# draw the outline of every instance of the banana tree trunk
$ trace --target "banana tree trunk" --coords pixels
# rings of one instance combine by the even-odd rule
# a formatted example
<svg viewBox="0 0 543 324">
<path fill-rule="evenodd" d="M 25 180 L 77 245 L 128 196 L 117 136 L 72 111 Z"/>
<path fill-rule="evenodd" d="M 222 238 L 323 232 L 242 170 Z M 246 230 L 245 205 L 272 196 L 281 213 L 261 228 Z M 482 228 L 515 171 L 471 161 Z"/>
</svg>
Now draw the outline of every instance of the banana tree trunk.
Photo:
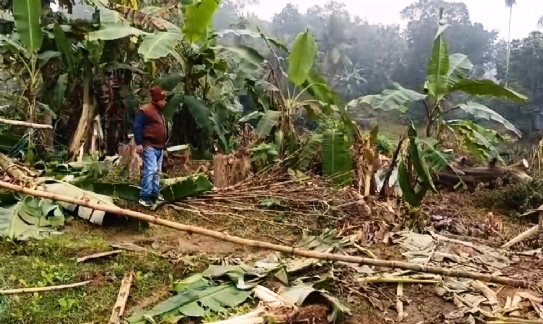
<svg viewBox="0 0 543 324">
<path fill-rule="evenodd" d="M 69 146 L 68 155 L 68 159 L 73 160 L 77 157 L 77 154 L 81 146 L 84 141 L 86 136 L 89 132 L 88 130 L 92 120 L 94 116 L 94 105 L 92 101 L 90 92 L 91 90 L 91 76 L 86 76 L 84 80 L 83 89 L 83 107 L 81 115 L 78 124 L 78 126 L 72 138 Z"/>
</svg>

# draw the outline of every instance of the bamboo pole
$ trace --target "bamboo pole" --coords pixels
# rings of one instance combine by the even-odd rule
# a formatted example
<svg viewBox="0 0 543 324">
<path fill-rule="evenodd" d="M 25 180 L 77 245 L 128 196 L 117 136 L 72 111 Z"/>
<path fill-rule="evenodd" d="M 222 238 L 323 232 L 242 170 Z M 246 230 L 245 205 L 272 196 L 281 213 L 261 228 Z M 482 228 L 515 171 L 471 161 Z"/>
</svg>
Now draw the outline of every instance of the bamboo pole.
<svg viewBox="0 0 543 324">
<path fill-rule="evenodd" d="M 396 261 L 381 260 L 361 257 L 310 251 L 298 248 L 279 245 L 261 241 L 246 239 L 199 227 L 181 224 L 138 212 L 120 208 L 120 207 L 94 203 L 79 199 L 75 199 L 71 197 L 30 189 L 0 181 L 0 187 L 25 194 L 52 200 L 65 202 L 132 218 L 190 233 L 194 233 L 241 245 L 281 252 L 285 254 L 317 259 L 332 261 L 340 261 L 350 263 L 372 266 L 391 268 L 395 268 L 420 272 L 429 273 L 452 277 L 458 277 L 469 278 L 487 282 L 497 283 L 511 286 L 529 288 L 533 284 L 529 281 L 478 273 L 448 269 L 444 268 Z"/>
<path fill-rule="evenodd" d="M 17 294 L 30 293 L 50 291 L 54 291 L 83 286 L 88 284 L 93 281 L 92 280 L 88 280 L 90 281 L 86 281 L 72 284 L 61 285 L 55 286 L 42 287 L 22 288 L 18 289 L 0 290 L 0 295 L 10 295 Z"/>
<path fill-rule="evenodd" d="M 20 126 L 28 127 L 36 129 L 53 129 L 53 126 L 51 125 L 42 124 L 32 123 L 21 121 L 12 120 L 1 118 L 0 119 L 0 123 L 9 125 Z"/>
</svg>

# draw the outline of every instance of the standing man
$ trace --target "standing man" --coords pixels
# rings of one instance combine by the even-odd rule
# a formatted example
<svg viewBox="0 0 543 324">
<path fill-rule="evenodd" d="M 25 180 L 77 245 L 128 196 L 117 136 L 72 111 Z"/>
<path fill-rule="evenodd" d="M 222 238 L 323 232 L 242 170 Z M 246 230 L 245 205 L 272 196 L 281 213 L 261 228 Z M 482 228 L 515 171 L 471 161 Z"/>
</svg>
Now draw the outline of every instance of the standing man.
<svg viewBox="0 0 543 324">
<path fill-rule="evenodd" d="M 139 202 L 142 206 L 151 207 L 154 202 L 164 200 L 160 192 L 160 179 L 162 167 L 163 154 L 168 138 L 168 127 L 162 111 L 166 105 L 166 95 L 160 87 L 155 86 L 150 89 L 152 101 L 140 107 L 135 119 L 134 126 L 134 137 L 136 145 L 136 152 L 142 156 L 144 170 L 141 179 L 141 189 Z"/>
</svg>

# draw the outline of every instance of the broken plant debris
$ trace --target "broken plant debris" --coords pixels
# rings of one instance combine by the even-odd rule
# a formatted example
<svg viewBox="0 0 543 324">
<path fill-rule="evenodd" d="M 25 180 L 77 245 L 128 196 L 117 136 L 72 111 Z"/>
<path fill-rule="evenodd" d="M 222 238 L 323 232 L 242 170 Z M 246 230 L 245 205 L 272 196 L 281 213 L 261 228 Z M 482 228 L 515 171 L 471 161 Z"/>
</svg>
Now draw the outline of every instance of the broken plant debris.
<svg viewBox="0 0 543 324">
<path fill-rule="evenodd" d="M 171 288 L 175 295 L 158 304 L 149 310 L 138 310 L 126 320 L 131 324 L 152 321 L 176 322 L 187 317 L 209 318 L 211 316 L 228 317 L 233 308 L 248 302 L 250 298 L 255 297 L 261 302 L 256 309 L 244 315 L 232 317 L 231 321 L 245 319 L 272 319 L 278 323 L 288 323 L 327 319 L 332 323 L 337 323 L 346 315 L 350 314 L 350 309 L 318 285 L 323 281 L 319 276 L 303 277 L 310 268 L 327 263 L 316 259 L 285 258 L 275 252 L 267 257 L 249 265 L 239 260 L 233 264 L 223 265 L 211 265 L 205 271 L 173 283 Z M 334 252 L 341 251 L 350 244 L 348 238 L 338 239 L 336 231 L 328 231 L 319 236 L 306 236 L 297 245 L 310 250 Z M 307 306 L 307 302 L 318 302 L 324 311 L 318 318 L 303 318 L 313 313 L 300 310 Z M 261 285 L 274 279 L 280 286 L 276 294 Z"/>
</svg>

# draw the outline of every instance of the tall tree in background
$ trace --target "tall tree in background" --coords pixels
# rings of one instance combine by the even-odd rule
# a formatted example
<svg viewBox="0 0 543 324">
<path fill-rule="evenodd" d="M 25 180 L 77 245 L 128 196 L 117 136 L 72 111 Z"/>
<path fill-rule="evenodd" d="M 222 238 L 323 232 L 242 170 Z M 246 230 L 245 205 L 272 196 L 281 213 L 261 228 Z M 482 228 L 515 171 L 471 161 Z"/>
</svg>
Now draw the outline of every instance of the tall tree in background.
<svg viewBox="0 0 543 324">
<path fill-rule="evenodd" d="M 508 36 L 508 41 L 507 56 L 506 67 L 505 84 L 506 88 L 508 86 L 509 78 L 509 71 L 510 51 L 510 46 L 511 42 L 510 39 L 511 31 L 512 11 L 514 5 L 516 5 L 516 0 L 505 0 L 506 7 L 507 6 L 510 10 L 509 15 Z"/>
</svg>

